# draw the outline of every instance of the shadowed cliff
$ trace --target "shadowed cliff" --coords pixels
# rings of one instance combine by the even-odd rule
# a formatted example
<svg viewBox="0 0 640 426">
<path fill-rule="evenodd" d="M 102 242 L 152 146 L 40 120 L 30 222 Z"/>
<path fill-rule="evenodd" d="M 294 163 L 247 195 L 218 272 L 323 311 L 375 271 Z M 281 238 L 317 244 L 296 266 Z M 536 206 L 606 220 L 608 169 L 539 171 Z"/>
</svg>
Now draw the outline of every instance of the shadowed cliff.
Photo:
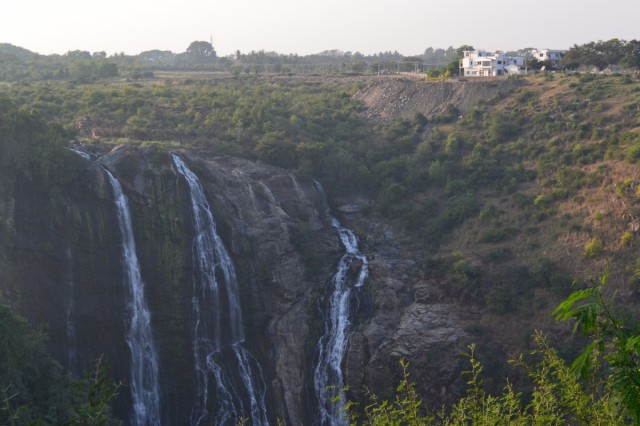
<svg viewBox="0 0 640 426">
<path fill-rule="evenodd" d="M 33 324 L 43 327 L 51 336 L 51 351 L 74 374 L 90 366 L 93 359 L 104 353 L 116 378 L 126 384 L 115 404 L 116 413 L 125 421 L 130 415 L 130 352 L 124 337 L 128 328 L 127 290 L 123 282 L 121 241 L 111 189 L 104 168 L 108 169 L 120 182 L 129 201 L 134 236 L 159 364 L 161 419 L 165 424 L 182 424 L 188 419 L 196 397 L 193 361 L 192 301 L 193 296 L 193 228 L 188 187 L 175 169 L 168 150 L 130 145 L 117 147 L 103 156 L 93 154 L 90 160 L 68 150 L 61 169 L 45 177 L 37 173 L 19 172 L 11 194 L 3 196 L 3 223 L 0 253 L 0 286 L 3 302 L 17 306 Z M 200 180 L 217 223 L 218 231 L 236 267 L 246 338 L 245 344 L 262 366 L 267 390 L 268 415 L 272 422 L 279 418 L 288 424 L 314 424 L 314 413 L 311 378 L 315 345 L 323 330 L 318 305 L 344 250 L 328 214 L 323 194 L 309 181 L 299 179 L 284 170 L 230 157 L 214 157 L 204 152 L 176 150 Z M 354 310 L 355 331 L 343 364 L 347 383 L 355 390 L 351 395 L 357 398 L 362 384 L 379 391 L 392 386 L 398 375 L 398 357 L 421 355 L 418 376 L 445 383 L 459 370 L 455 359 L 434 370 L 427 353 L 458 349 L 465 337 L 455 310 L 428 304 L 415 262 L 406 260 L 382 222 L 372 222 L 363 227 L 361 215 L 343 214 L 345 221 L 361 225 L 362 250 L 370 259 L 371 277 Z"/>
</svg>

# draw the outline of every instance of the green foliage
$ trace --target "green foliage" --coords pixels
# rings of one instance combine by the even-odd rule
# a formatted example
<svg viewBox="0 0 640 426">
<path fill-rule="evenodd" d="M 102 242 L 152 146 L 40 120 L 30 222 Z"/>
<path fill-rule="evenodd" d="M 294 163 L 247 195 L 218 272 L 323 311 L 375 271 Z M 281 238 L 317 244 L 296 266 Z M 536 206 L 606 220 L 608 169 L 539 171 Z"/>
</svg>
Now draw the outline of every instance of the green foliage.
<svg viewBox="0 0 640 426">
<path fill-rule="evenodd" d="M 636 291 L 640 289 L 640 258 L 638 258 L 628 266 L 629 272 L 631 272 L 631 276 L 630 283 L 631 285 Z"/>
<path fill-rule="evenodd" d="M 624 181 L 616 183 L 615 187 L 615 191 L 616 195 L 620 197 L 624 197 L 628 195 L 632 192 L 633 188 L 633 180 L 628 178 L 624 180 Z"/>
<path fill-rule="evenodd" d="M 484 201 L 506 196 L 500 205 L 516 205 L 520 209 L 508 224 L 518 230 L 525 220 L 547 221 L 562 207 L 557 201 L 571 200 L 579 191 L 603 185 L 607 177 L 606 170 L 588 171 L 582 167 L 607 158 L 635 160 L 637 101 L 628 97 L 637 92 L 638 82 L 615 77 L 593 76 L 580 81 L 580 76 L 567 75 L 561 84 L 581 90 L 544 99 L 536 83 L 465 113 L 448 104 L 440 117 L 400 119 L 376 123 L 363 119 L 362 106 L 353 96 L 366 83 L 343 80 L 247 78 L 229 79 L 172 78 L 163 84 L 148 82 L 129 84 L 80 85 L 56 82 L 2 85 L 0 91 L 41 116 L 70 130 L 80 128 L 80 137 L 119 140 L 157 140 L 204 148 L 221 155 L 231 155 L 258 160 L 294 171 L 299 176 L 320 180 L 331 195 L 340 196 L 357 193 L 375 201 L 371 206 L 401 228 L 411 229 L 412 242 L 434 249 L 457 230 L 476 217 Z M 181 67 L 189 67 L 188 54 L 171 56 L 162 51 L 146 52 L 144 70 L 163 61 L 183 61 Z M 74 61 L 115 61 L 123 71 L 125 58 L 106 58 L 81 52 L 71 52 L 65 59 L 66 68 Z M 256 64 L 255 60 L 269 61 L 265 52 L 239 53 L 229 66 Z M 600 114 L 607 101 L 625 103 L 620 114 Z M 485 241 L 508 241 L 510 234 L 494 226 L 496 233 Z M 596 142 L 588 138 L 598 128 L 604 137 Z M 529 183 L 538 178 L 536 201 Z M 425 124 L 438 121 L 447 122 L 435 129 Z M 229 58 L 217 58 L 214 66 L 222 66 Z M 540 211 L 528 209 L 533 201 Z"/>
<path fill-rule="evenodd" d="M 631 246 L 633 243 L 634 238 L 634 234 L 629 231 L 627 231 L 621 236 L 620 243 L 622 246 L 627 247 Z"/>
<path fill-rule="evenodd" d="M 66 399 L 67 390 L 64 385 L 62 369 L 48 354 L 46 350 L 46 339 L 44 334 L 32 331 L 24 318 L 15 316 L 8 307 L 0 305 L 0 388 L 2 403 L 0 414 L 0 424 L 26 424 L 37 419 L 46 419 L 50 424 L 61 423 L 68 412 L 69 406 L 61 403 Z"/>
<path fill-rule="evenodd" d="M 118 68 L 117 64 L 110 62 L 105 59 L 90 59 L 88 60 L 76 60 L 70 63 L 67 70 L 67 74 L 71 80 L 77 83 L 89 83 L 101 79 L 115 77 L 118 75 Z"/>
<path fill-rule="evenodd" d="M 77 425 L 117 425 L 121 423 L 112 417 L 110 410 L 110 403 L 117 395 L 121 384 L 114 384 L 109 377 L 109 367 L 105 366 L 102 357 L 97 362 L 94 371 L 90 373 L 85 372 L 83 378 L 72 383 L 73 413 L 71 417 L 65 424 L 70 426 Z"/>
<path fill-rule="evenodd" d="M 503 142 L 517 135 L 520 130 L 520 128 L 515 120 L 511 117 L 501 114 L 496 114 L 491 119 L 488 125 L 487 130 L 490 140 L 497 142 Z"/>
<path fill-rule="evenodd" d="M 0 386 L 2 394 L 2 410 L 6 422 L 12 424 L 25 424 L 37 420 L 49 423 L 62 423 L 63 419 L 71 413 L 69 390 L 65 385 L 61 367 L 50 358 L 45 349 L 45 336 L 40 333 L 32 332 L 24 319 L 14 316 L 7 307 L 1 306 L 0 311 L 0 326 L 2 326 L 2 336 L 0 360 L 2 382 Z"/>
<path fill-rule="evenodd" d="M 476 283 L 479 278 L 481 273 L 481 269 L 475 264 L 464 259 L 460 259 L 455 262 L 452 266 L 452 270 L 455 278 L 460 282 L 465 285 L 470 285 Z"/>
<path fill-rule="evenodd" d="M 216 53 L 214 48 L 209 42 L 203 41 L 194 41 L 187 47 L 186 52 L 191 60 L 195 63 L 211 63 L 215 62 L 216 57 Z"/>
<path fill-rule="evenodd" d="M 637 323 L 632 327 L 627 327 L 621 319 L 615 316 L 611 300 L 606 296 L 604 291 L 608 276 L 608 270 L 596 279 L 590 279 L 586 288 L 574 292 L 553 311 L 556 319 L 565 321 L 570 320 L 574 321 L 574 332 L 578 330 L 592 341 L 572 364 L 572 369 L 582 377 L 595 377 L 606 373 L 607 385 L 611 389 L 626 411 L 636 424 L 640 423 L 640 332 Z"/>
<path fill-rule="evenodd" d="M 598 237 L 594 237 L 585 245 L 583 255 L 588 258 L 593 258 L 599 256 L 603 251 L 603 246 L 601 241 Z"/>
<path fill-rule="evenodd" d="M 402 359 L 403 377 L 392 400 L 381 400 L 368 392 L 370 403 L 365 407 L 363 416 L 359 415 L 354 405 L 346 405 L 353 425 L 445 425 L 449 426 L 476 425 L 559 425 L 572 424 L 595 425 L 621 425 L 626 423 L 624 414 L 616 403 L 616 397 L 605 388 L 595 393 L 591 383 L 581 381 L 571 370 L 541 334 L 536 334 L 535 341 L 537 348 L 531 353 L 533 361 L 526 361 L 522 355 L 512 363 L 525 370 L 533 385 L 530 397 L 526 400 L 521 393 L 516 393 L 509 381 L 505 384 L 502 394 L 494 397 L 485 390 L 482 378 L 483 366 L 475 357 L 475 345 L 470 345 L 468 354 L 470 369 L 464 373 L 467 377 L 467 393 L 448 409 L 444 408 L 435 415 L 429 415 L 428 411 L 407 374 L 408 363 Z"/>
<path fill-rule="evenodd" d="M 254 150 L 259 160 L 284 168 L 293 168 L 296 164 L 296 145 L 286 139 L 284 132 L 268 132 L 258 142 Z"/>
<path fill-rule="evenodd" d="M 446 170 L 440 160 L 436 160 L 429 165 L 428 169 L 428 175 L 431 180 L 435 183 L 441 183 L 445 181 L 446 175 Z"/>
<path fill-rule="evenodd" d="M 505 262 L 512 259 L 514 255 L 511 249 L 505 248 L 498 248 L 491 251 L 487 254 L 487 259 L 492 262 Z"/>
<path fill-rule="evenodd" d="M 46 351 L 46 336 L 42 333 L 31 330 L 26 320 L 13 314 L 8 307 L 0 305 L 0 424 L 15 425 L 37 424 L 48 425 L 66 424 L 71 425 L 94 425 L 117 424 L 110 413 L 109 404 L 117 392 L 119 385 L 115 385 L 108 377 L 108 370 L 100 360 L 91 376 L 87 375 L 81 380 L 75 381 L 63 374 L 62 368 Z"/>
<path fill-rule="evenodd" d="M 362 416 L 357 412 L 355 405 L 347 405 L 346 409 L 352 424 L 358 424 L 376 426 L 413 426 L 428 425 L 432 424 L 433 418 L 429 416 L 425 416 L 421 412 L 423 408 L 422 403 L 415 388 L 415 384 L 410 381 L 408 370 L 409 364 L 404 359 L 400 359 L 400 364 L 404 375 L 396 389 L 395 397 L 392 401 L 386 400 L 380 401 L 376 395 L 370 392 L 364 392 L 369 401 L 364 408 Z"/>
<path fill-rule="evenodd" d="M 504 289 L 498 287 L 494 287 L 489 291 L 485 297 L 486 306 L 489 312 L 501 315 L 505 314 L 513 310 L 513 302 L 512 297 L 510 293 Z"/>
<path fill-rule="evenodd" d="M 571 424 L 594 425 L 640 424 L 640 330 L 637 324 L 631 328 L 626 327 L 623 321 L 613 315 L 614 308 L 604 292 L 608 271 L 596 280 L 590 280 L 588 287 L 574 292 L 554 310 L 553 315 L 560 321 L 574 320 L 574 331 L 579 330 L 591 340 L 588 346 L 569 367 L 541 333 L 535 333 L 535 348 L 526 359 L 522 354 L 510 363 L 526 371 L 531 384 L 531 392 L 527 397 L 515 391 L 510 382 L 505 383 L 502 394 L 495 396 L 486 391 L 482 379 L 483 365 L 475 358 L 475 345 L 469 345 L 470 370 L 463 373 L 467 376 L 467 393 L 450 407 L 445 407 L 433 416 L 416 391 L 407 373 L 408 363 L 402 359 L 403 376 L 392 400 L 381 400 L 368 391 L 369 402 L 360 414 L 357 404 L 347 403 L 346 408 L 353 425 L 559 425 Z"/>
<path fill-rule="evenodd" d="M 60 158 L 64 144 L 63 133 L 61 129 L 47 124 L 36 111 L 27 112 L 19 109 L 9 100 L 0 96 L 0 166 L 3 170 L 16 171 L 29 166 L 34 166 L 45 172 L 54 165 Z"/>
<path fill-rule="evenodd" d="M 595 66 L 600 69 L 613 65 L 619 64 L 625 67 L 637 67 L 640 62 L 640 41 L 636 40 L 627 41 L 616 39 L 612 39 L 604 41 L 591 42 L 581 45 L 575 45 L 566 52 L 562 63 L 569 68 L 576 68 L 580 66 Z"/>
<path fill-rule="evenodd" d="M 499 226 L 497 227 L 490 227 L 483 230 L 479 238 L 479 242 L 488 243 L 496 243 L 508 240 L 515 234 L 515 230 L 508 227 Z"/>
</svg>

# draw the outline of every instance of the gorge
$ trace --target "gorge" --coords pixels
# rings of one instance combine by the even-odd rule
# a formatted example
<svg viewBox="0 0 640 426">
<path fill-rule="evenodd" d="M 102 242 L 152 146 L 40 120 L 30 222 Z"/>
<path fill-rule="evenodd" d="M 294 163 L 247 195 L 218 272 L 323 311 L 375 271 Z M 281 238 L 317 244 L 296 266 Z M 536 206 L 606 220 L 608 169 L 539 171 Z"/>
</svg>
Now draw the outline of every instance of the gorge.
<svg viewBox="0 0 640 426">
<path fill-rule="evenodd" d="M 65 173 L 46 180 L 37 174 L 20 174 L 16 179 L 14 192 L 2 201 L 3 233 L 1 280 L 2 296 L 49 333 L 51 351 L 71 372 L 85 369 L 103 353 L 115 378 L 125 384 L 114 404 L 115 415 L 131 424 L 233 424 L 244 417 L 254 424 L 339 424 L 339 404 L 334 406 L 323 392 L 333 386 L 381 389 L 390 385 L 398 371 L 399 347 L 408 340 L 415 341 L 415 319 L 404 332 L 400 320 L 417 305 L 407 284 L 417 277 L 415 262 L 402 258 L 390 231 L 381 223 L 371 223 L 360 248 L 353 233 L 329 214 L 326 198 L 316 182 L 300 180 L 282 169 L 230 157 L 217 157 L 201 152 L 126 145 L 87 158 L 70 151 L 64 157 Z M 436 321 L 450 329 L 446 339 L 426 339 L 428 347 L 459 345 L 464 339 L 460 321 L 453 312 Z M 361 218 L 354 212 L 342 215 L 343 219 L 362 227 Z M 328 311 L 317 311 L 321 299 L 325 297 Z M 368 287 L 373 286 L 378 294 L 370 294 Z M 349 291 L 358 291 L 356 302 Z M 448 372 L 458 371 L 454 364 Z"/>
<path fill-rule="evenodd" d="M 500 391 L 509 372 L 506 359 L 535 351 L 534 330 L 543 330 L 565 360 L 574 359 L 583 342 L 550 313 L 571 292 L 573 280 L 612 265 L 609 281 L 630 319 L 637 310 L 639 264 L 637 253 L 638 211 L 638 103 L 640 80 L 632 76 L 545 75 L 519 79 L 427 82 L 400 77 L 291 78 L 287 76 L 153 81 L 80 87 L 61 84 L 7 86 L 2 88 L 24 106 L 0 99 L 0 301 L 48 336 L 48 351 L 77 379 L 100 359 L 110 366 L 110 378 L 123 384 L 112 403 L 113 413 L 127 424 L 345 424 L 339 413 L 346 399 L 365 407 L 372 394 L 392 400 L 406 368 L 427 406 L 435 410 L 464 396 L 467 345 L 475 341 L 489 391 Z M 515 391 L 530 389 L 515 376 Z M 77 132 L 73 138 L 56 124 Z"/>
</svg>

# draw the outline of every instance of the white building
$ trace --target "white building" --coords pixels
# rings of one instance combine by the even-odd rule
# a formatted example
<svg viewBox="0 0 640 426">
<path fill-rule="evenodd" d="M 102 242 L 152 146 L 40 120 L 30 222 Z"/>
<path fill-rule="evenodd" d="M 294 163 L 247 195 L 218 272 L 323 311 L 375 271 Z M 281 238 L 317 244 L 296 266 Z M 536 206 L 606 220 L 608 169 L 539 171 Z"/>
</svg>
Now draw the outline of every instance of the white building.
<svg viewBox="0 0 640 426">
<path fill-rule="evenodd" d="M 549 62 L 552 68 L 557 69 L 561 68 L 561 62 L 564 56 L 565 50 L 541 49 L 537 49 L 532 51 L 531 52 L 532 56 L 537 60 L 541 62 Z"/>
<path fill-rule="evenodd" d="M 505 56 L 500 50 L 493 53 L 488 52 L 485 50 L 477 50 L 475 51 L 464 51 L 464 57 L 459 61 L 460 76 L 469 77 L 496 76 L 526 74 L 526 61 L 524 57 L 518 56 Z"/>
</svg>

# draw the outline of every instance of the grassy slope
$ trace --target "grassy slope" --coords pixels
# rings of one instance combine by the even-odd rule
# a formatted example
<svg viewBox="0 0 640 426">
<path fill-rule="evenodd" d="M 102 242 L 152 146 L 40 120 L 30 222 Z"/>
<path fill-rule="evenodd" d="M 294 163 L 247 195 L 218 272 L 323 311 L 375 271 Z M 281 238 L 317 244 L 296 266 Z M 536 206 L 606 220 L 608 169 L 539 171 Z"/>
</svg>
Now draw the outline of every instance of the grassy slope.
<svg viewBox="0 0 640 426">
<path fill-rule="evenodd" d="M 472 215 L 443 239 L 437 255 L 446 264 L 438 282 L 444 297 L 460 297 L 461 302 L 482 306 L 484 315 L 474 331 L 483 337 L 485 348 L 514 353 L 522 352 L 533 329 L 545 329 L 560 338 L 568 333 L 550 317 L 550 312 L 569 290 L 572 279 L 597 275 L 608 266 L 611 270 L 610 289 L 627 308 L 629 314 L 638 313 L 640 286 L 634 276 L 640 268 L 640 190 L 640 172 L 637 150 L 640 145 L 640 81 L 622 76 L 552 76 L 529 77 L 527 87 L 513 94 L 495 99 L 482 106 L 491 115 L 501 114 L 518 123 L 516 132 L 490 147 L 486 156 L 494 159 L 498 150 L 535 174 L 532 179 L 518 182 L 513 188 L 476 188 L 480 209 L 478 215 Z M 482 125 L 474 127 L 465 119 L 442 128 L 445 134 L 456 133 L 464 135 L 466 155 L 473 151 L 473 142 L 491 138 L 486 114 Z M 585 255 L 585 248 L 595 239 L 601 245 L 594 255 Z M 477 268 L 469 274 L 460 273 L 460 262 Z M 575 350 L 570 341 L 558 341 L 569 355 Z"/>
<path fill-rule="evenodd" d="M 624 85 L 608 77 L 596 80 L 579 90 L 572 86 L 573 76 L 549 81 L 533 80 L 527 91 L 533 94 L 517 115 L 525 115 L 527 122 L 533 116 L 546 113 L 549 122 L 566 120 L 579 113 L 581 122 L 576 127 L 587 128 L 586 133 L 572 127 L 556 133 L 549 139 L 536 140 L 537 125 L 526 127 L 518 139 L 526 144 L 537 144 L 541 151 L 555 151 L 554 155 L 575 154 L 565 165 L 558 165 L 538 174 L 536 179 L 520 186 L 518 193 L 526 196 L 533 203 L 523 206 L 516 197 L 487 192 L 483 194 L 484 206 L 496 206 L 495 218 L 484 220 L 482 213 L 457 230 L 444 249 L 467 251 L 481 257 L 497 247 L 504 247 L 512 250 L 516 258 L 524 257 L 529 260 L 546 257 L 558 260 L 573 274 L 578 275 L 592 269 L 598 270 L 608 263 L 616 270 L 623 264 L 634 258 L 635 236 L 629 245 L 621 245 L 620 240 L 624 232 L 633 230 L 632 226 L 639 218 L 640 194 L 636 194 L 640 176 L 640 166 L 626 158 L 633 145 L 619 141 L 621 135 L 635 135 L 634 142 L 640 142 L 640 83 Z M 501 244 L 482 243 L 478 236 L 491 222 L 514 227 L 514 237 Z M 585 245 L 595 236 L 603 242 L 603 253 L 590 259 L 583 255 Z M 566 184 L 558 173 L 564 170 L 586 174 L 582 182 Z M 562 190 L 568 191 L 557 200 L 536 205 L 536 197 L 549 195 Z M 509 110 L 518 106 L 518 101 L 512 98 L 496 103 L 495 110 Z M 566 114 L 566 107 L 577 102 L 588 103 L 588 107 Z M 522 161 L 527 167 L 534 168 L 541 154 Z M 605 157 L 587 158 L 589 150 L 599 150 Z M 607 91 L 594 101 L 588 102 L 592 93 Z M 627 179 L 631 179 L 622 192 L 621 187 Z"/>
</svg>

